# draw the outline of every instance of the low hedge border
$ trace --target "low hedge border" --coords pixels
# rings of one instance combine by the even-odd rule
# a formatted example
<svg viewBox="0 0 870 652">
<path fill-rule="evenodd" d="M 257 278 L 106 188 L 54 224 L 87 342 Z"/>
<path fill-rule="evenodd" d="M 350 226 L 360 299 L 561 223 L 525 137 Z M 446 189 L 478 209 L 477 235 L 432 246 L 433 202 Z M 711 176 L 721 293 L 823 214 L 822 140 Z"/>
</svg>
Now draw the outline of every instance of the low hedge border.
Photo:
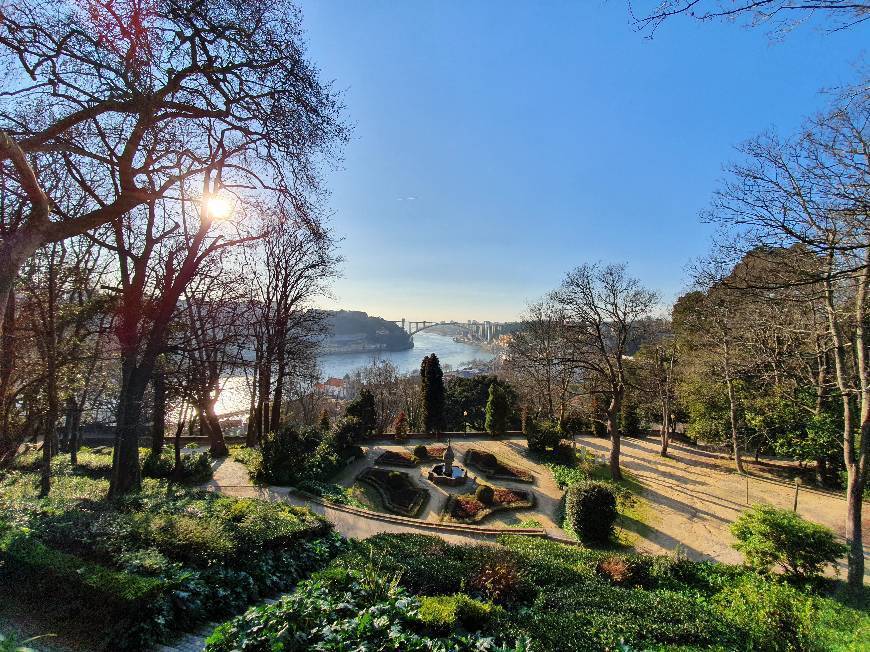
<svg viewBox="0 0 870 652">
<path fill-rule="evenodd" d="M 457 496 L 451 495 L 446 502 L 442 518 L 444 522 L 471 524 L 480 522 L 489 516 L 497 512 L 510 510 L 523 509 L 534 507 L 536 503 L 535 497 L 532 492 L 523 492 L 528 494 L 528 500 L 518 501 L 514 503 L 495 505 L 486 507 L 471 518 L 467 519 L 459 519 L 452 516 L 452 512 Z M 465 495 L 474 495 L 472 494 L 462 494 Z"/>
<path fill-rule="evenodd" d="M 408 488 L 417 492 L 417 496 L 414 500 L 409 508 L 405 508 L 393 502 L 390 488 L 385 486 L 372 472 L 375 469 L 367 469 L 357 477 L 357 481 L 366 483 L 377 491 L 383 502 L 385 508 L 396 514 L 413 518 L 417 517 L 429 499 L 429 492 L 423 489 L 417 487 L 412 484 L 409 477 L 405 473 Z"/>
<path fill-rule="evenodd" d="M 504 463 L 496 457 L 498 467 L 511 470 L 517 472 L 511 474 L 499 473 L 497 469 L 493 469 L 492 467 L 484 466 L 479 463 L 479 457 L 488 452 L 472 448 L 466 452 L 463 461 L 466 466 L 476 469 L 488 479 L 518 482 L 529 484 L 534 484 L 534 476 L 528 471 Z"/>
</svg>

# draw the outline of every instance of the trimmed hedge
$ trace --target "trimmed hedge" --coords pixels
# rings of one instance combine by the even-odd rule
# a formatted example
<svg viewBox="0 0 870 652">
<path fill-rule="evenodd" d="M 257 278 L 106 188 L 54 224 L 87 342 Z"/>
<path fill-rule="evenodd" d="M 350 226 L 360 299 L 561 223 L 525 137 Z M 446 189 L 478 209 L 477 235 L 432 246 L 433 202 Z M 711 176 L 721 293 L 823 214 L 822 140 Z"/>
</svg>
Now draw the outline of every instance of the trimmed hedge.
<svg viewBox="0 0 870 652">
<path fill-rule="evenodd" d="M 566 518 L 575 532 L 584 540 L 599 543 L 606 543 L 613 533 L 616 519 L 618 515 L 616 495 L 610 485 L 602 482 L 588 481 L 570 485 L 566 494 L 565 510 Z"/>
</svg>

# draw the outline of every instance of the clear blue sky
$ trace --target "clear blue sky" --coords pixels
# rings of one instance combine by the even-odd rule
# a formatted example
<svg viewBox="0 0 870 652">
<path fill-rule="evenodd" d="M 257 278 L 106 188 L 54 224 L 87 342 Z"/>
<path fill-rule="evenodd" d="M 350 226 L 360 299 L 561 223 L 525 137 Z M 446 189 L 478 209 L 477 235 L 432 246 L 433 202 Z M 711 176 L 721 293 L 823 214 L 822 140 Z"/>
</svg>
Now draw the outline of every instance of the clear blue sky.
<svg viewBox="0 0 870 652">
<path fill-rule="evenodd" d="M 811 24 L 774 43 L 763 30 L 674 19 L 648 40 L 631 28 L 625 2 L 407 1 L 319 1 L 302 3 L 311 57 L 343 95 L 354 130 L 341 169 L 327 173 L 333 229 L 342 237 L 343 277 L 335 285 L 336 301 L 327 305 L 361 310 L 390 319 L 513 319 L 527 303 L 557 285 L 566 271 L 586 261 L 627 262 L 632 272 L 671 302 L 686 285 L 686 264 L 706 251 L 712 230 L 698 220 L 738 143 L 770 127 L 789 133 L 808 115 L 825 105 L 820 89 L 854 81 L 870 35 L 866 27 L 827 35 Z"/>
</svg>

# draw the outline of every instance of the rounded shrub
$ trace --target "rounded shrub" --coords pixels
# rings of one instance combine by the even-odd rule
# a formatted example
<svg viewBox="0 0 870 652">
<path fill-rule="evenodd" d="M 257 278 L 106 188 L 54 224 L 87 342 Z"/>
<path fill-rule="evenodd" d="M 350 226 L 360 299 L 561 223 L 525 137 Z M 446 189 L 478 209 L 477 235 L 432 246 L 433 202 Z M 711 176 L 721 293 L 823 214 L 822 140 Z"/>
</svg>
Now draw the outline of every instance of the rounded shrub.
<svg viewBox="0 0 870 652">
<path fill-rule="evenodd" d="M 387 483 L 391 489 L 397 490 L 402 489 L 405 485 L 405 481 L 402 473 L 393 471 L 388 474 Z"/>
<path fill-rule="evenodd" d="M 424 460 L 428 458 L 428 453 L 427 449 L 425 445 L 420 444 L 416 446 L 413 450 L 414 456 L 421 460 Z"/>
<path fill-rule="evenodd" d="M 833 531 L 826 527 L 806 520 L 792 511 L 759 504 L 741 515 L 731 526 L 731 531 L 738 542 L 733 546 L 745 555 L 747 564 L 759 570 L 767 570 L 774 564 L 780 565 L 785 573 L 800 577 L 820 575 L 826 565 L 835 563 L 838 557 L 846 554 L 848 548 L 838 541 Z"/>
<path fill-rule="evenodd" d="M 475 490 L 475 495 L 476 499 L 485 505 L 492 505 L 494 498 L 494 491 L 492 487 L 488 485 L 481 485 Z"/>
<path fill-rule="evenodd" d="M 584 540 L 602 543 L 607 542 L 613 532 L 614 524 L 618 514 L 616 496 L 612 488 L 607 483 L 587 481 L 578 483 L 570 486 L 566 494 L 565 513 L 566 519 L 577 534 Z"/>
<path fill-rule="evenodd" d="M 496 456 L 492 453 L 486 452 L 480 453 L 479 461 L 480 465 L 486 468 L 495 468 L 497 465 L 497 460 Z"/>
</svg>

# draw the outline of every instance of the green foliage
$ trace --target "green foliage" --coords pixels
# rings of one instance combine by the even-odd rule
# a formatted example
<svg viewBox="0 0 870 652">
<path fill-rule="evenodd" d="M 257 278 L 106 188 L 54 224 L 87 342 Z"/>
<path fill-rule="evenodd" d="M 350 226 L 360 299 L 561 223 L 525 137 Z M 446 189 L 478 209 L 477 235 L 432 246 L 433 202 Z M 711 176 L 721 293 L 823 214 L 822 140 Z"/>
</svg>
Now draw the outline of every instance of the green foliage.
<svg viewBox="0 0 870 652">
<path fill-rule="evenodd" d="M 815 610 L 813 600 L 792 587 L 778 581 L 763 581 L 759 578 L 745 577 L 737 585 L 727 586 L 712 600 L 722 617 L 747 639 L 747 649 L 789 652 L 795 650 L 814 650 L 813 622 Z"/>
<path fill-rule="evenodd" d="M 424 625 L 434 631 L 444 633 L 454 632 L 458 627 L 470 632 L 482 630 L 486 628 L 492 617 L 493 612 L 499 613 L 501 608 L 496 605 L 472 599 L 462 593 L 449 596 L 425 596 L 420 599 L 419 618 Z"/>
<path fill-rule="evenodd" d="M 731 526 L 731 531 L 737 540 L 734 547 L 743 553 L 749 565 L 766 571 L 774 564 L 780 565 L 785 572 L 796 576 L 805 577 L 820 574 L 826 565 L 835 563 L 836 559 L 847 553 L 847 547 L 838 542 L 833 531 L 821 525 L 805 520 L 792 511 L 779 509 L 765 505 L 755 505 L 752 509 L 742 514 Z"/>
<path fill-rule="evenodd" d="M 296 591 L 273 605 L 253 609 L 242 616 L 217 628 L 207 641 L 206 652 L 233 652 L 237 650 L 278 650 L 292 652 L 316 649 L 401 651 L 456 650 L 523 650 L 526 646 L 503 647 L 476 634 L 464 635 L 454 633 L 439 639 L 436 630 L 443 630 L 441 621 L 430 624 L 420 616 L 420 601 L 375 572 L 357 572 L 334 573 L 327 578 L 304 581 Z M 485 614 L 485 607 L 464 603 L 459 612 L 471 622 Z M 430 606 L 426 616 L 432 617 L 436 615 Z"/>
<path fill-rule="evenodd" d="M 607 542 L 613 533 L 614 524 L 618 515 L 617 508 L 616 496 L 611 486 L 602 482 L 588 481 L 570 485 L 566 494 L 565 510 L 566 518 L 576 533 L 584 540 L 599 543 Z"/>
<path fill-rule="evenodd" d="M 446 424 L 445 409 L 446 403 L 442 369 L 437 355 L 433 353 L 423 358 L 420 371 L 421 379 L 421 418 L 425 432 L 431 433 L 442 432 L 445 428 Z"/>
<path fill-rule="evenodd" d="M 338 470 L 341 461 L 340 454 L 347 448 L 338 444 L 344 440 L 344 436 L 334 435 L 315 429 L 298 431 L 291 426 L 277 433 L 270 433 L 263 438 L 261 450 L 262 459 L 258 468 L 254 469 L 255 479 L 271 484 L 284 485 L 297 485 L 302 482 L 312 480 L 322 481 L 328 478 Z M 338 423 L 339 431 L 346 424 L 346 418 Z"/>
<path fill-rule="evenodd" d="M 637 403 L 627 400 L 623 402 L 619 415 L 618 426 L 621 435 L 628 437 L 639 437 L 641 429 L 641 421 Z"/>
<path fill-rule="evenodd" d="M 337 421 L 333 430 L 333 439 L 337 448 L 341 450 L 351 446 L 357 445 L 364 440 L 366 436 L 366 432 L 362 422 L 359 418 L 351 416 L 345 416 Z"/>
<path fill-rule="evenodd" d="M 420 444 L 414 447 L 413 452 L 414 456 L 420 460 L 424 460 L 428 458 L 428 451 L 425 445 Z"/>
<path fill-rule="evenodd" d="M 209 481 L 213 476 L 210 457 L 206 451 L 196 453 L 182 453 L 181 464 L 180 481 L 190 484 L 201 484 Z M 144 477 L 163 479 L 173 478 L 174 473 L 174 452 L 166 447 L 160 455 L 156 455 L 150 449 L 142 461 L 142 473 Z"/>
<path fill-rule="evenodd" d="M 359 419 L 359 427 L 363 437 L 370 437 L 377 434 L 377 425 L 378 421 L 374 396 L 370 390 L 364 387 L 360 391 L 358 396 L 348 404 L 344 416 Z"/>
<path fill-rule="evenodd" d="M 532 423 L 526 434 L 527 438 L 528 447 L 531 452 L 542 453 L 549 449 L 554 449 L 561 443 L 562 434 L 557 424 L 550 421 L 539 421 L 541 422 Z"/>
<path fill-rule="evenodd" d="M 475 495 L 476 499 L 485 505 L 492 505 L 494 498 L 494 491 L 492 487 L 488 485 L 481 485 L 476 488 Z"/>
<path fill-rule="evenodd" d="M 486 429 L 486 409 L 491 389 L 494 385 L 503 393 L 507 408 L 507 424 L 505 429 L 516 429 L 520 424 L 517 393 L 510 384 L 494 375 L 480 375 L 469 378 L 452 378 L 446 388 L 446 426 L 448 430 L 463 431 L 468 426 L 473 430 L 480 431 Z"/>
<path fill-rule="evenodd" d="M 487 432 L 494 435 L 502 435 L 507 430 L 509 406 L 505 395 L 501 387 L 494 383 L 489 386 L 488 398 L 486 406 L 485 427 Z"/>
</svg>

